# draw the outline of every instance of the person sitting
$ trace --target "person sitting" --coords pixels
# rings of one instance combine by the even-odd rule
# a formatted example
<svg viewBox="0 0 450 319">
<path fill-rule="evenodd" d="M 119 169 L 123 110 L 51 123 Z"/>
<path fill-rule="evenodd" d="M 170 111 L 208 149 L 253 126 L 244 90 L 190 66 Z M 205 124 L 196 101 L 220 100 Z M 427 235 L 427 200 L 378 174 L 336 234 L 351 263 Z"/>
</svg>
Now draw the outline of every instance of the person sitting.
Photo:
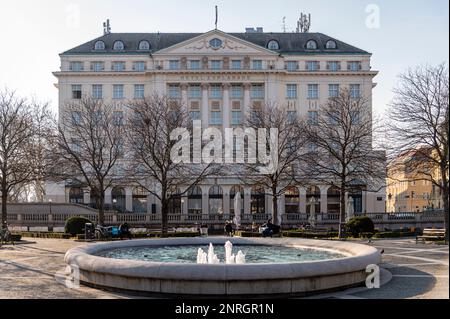
<svg viewBox="0 0 450 319">
<path fill-rule="evenodd" d="M 227 236 L 228 237 L 232 237 L 234 236 L 234 232 L 232 224 L 229 222 L 227 222 L 225 228 L 225 232 Z"/>
<path fill-rule="evenodd" d="M 123 223 L 125 224 L 120 225 L 119 229 L 120 231 L 120 238 L 123 240 L 124 237 L 126 237 L 131 240 L 132 239 L 132 235 L 128 224 L 127 223 Z"/>
</svg>

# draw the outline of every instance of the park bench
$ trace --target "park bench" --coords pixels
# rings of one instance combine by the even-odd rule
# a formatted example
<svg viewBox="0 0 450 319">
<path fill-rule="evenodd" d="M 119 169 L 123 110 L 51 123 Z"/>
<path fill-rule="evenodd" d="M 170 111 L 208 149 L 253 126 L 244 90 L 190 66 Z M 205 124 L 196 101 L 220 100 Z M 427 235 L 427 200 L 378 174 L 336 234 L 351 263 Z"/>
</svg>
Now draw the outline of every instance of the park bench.
<svg viewBox="0 0 450 319">
<path fill-rule="evenodd" d="M 423 240 L 421 241 L 434 240 L 444 240 L 445 238 L 445 229 L 424 229 L 423 234 L 422 236 L 418 236 L 416 241 Z"/>
</svg>

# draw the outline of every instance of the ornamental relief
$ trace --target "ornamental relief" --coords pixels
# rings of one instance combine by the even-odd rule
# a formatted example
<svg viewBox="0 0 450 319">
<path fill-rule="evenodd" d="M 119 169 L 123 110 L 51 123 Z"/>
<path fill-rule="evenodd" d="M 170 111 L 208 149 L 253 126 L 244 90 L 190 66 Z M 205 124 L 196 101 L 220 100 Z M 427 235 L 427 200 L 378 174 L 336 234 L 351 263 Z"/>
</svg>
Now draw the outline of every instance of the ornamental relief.
<svg viewBox="0 0 450 319">
<path fill-rule="evenodd" d="M 249 47 L 228 39 L 223 39 L 221 45 L 216 47 L 213 47 L 207 39 L 203 39 L 203 40 L 197 42 L 183 48 L 185 50 L 201 51 L 202 50 L 210 50 L 214 51 L 221 50 L 225 50 L 227 49 L 233 51 L 244 51 L 242 50 L 248 51 Z"/>
</svg>

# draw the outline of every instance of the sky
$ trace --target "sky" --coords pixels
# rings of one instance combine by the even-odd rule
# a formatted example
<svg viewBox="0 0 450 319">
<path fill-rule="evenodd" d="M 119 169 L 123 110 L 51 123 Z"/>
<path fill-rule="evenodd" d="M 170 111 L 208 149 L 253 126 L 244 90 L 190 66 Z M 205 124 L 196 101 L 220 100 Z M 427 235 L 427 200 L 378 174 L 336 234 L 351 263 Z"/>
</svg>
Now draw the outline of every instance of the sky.
<svg viewBox="0 0 450 319">
<path fill-rule="evenodd" d="M 112 32 L 207 32 L 214 28 L 215 18 L 215 5 L 219 6 L 219 29 L 226 32 L 244 32 L 246 27 L 263 27 L 265 32 L 282 32 L 284 16 L 287 32 L 293 32 L 301 12 L 312 14 L 311 32 L 321 32 L 372 53 L 372 69 L 381 72 L 375 79 L 377 85 L 373 92 L 374 111 L 382 116 L 391 102 L 398 75 L 411 67 L 427 64 L 435 65 L 449 61 L 449 7 L 448 0 L 301 0 L 280 0 L 276 1 L 254 0 L 192 0 L 188 1 L 172 0 L 155 1 L 149 0 L 1 0 L 0 5 L 0 87 L 16 90 L 18 94 L 34 98 L 43 102 L 50 102 L 56 112 L 58 96 L 55 86 L 56 79 L 51 73 L 59 70 L 60 62 L 58 54 L 102 35 L 103 29 L 102 24 L 107 18 L 111 19 Z"/>
</svg>

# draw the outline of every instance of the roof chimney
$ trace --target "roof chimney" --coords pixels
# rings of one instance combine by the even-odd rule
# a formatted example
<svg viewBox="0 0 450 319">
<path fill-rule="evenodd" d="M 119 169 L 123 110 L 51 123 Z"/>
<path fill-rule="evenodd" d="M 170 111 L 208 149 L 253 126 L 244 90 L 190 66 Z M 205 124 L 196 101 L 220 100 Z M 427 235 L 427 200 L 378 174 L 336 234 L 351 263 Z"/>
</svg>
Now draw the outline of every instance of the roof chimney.
<svg viewBox="0 0 450 319">
<path fill-rule="evenodd" d="M 264 32 L 262 27 L 252 28 L 254 27 L 248 27 L 244 30 L 246 30 L 246 33 L 262 33 Z"/>
</svg>

